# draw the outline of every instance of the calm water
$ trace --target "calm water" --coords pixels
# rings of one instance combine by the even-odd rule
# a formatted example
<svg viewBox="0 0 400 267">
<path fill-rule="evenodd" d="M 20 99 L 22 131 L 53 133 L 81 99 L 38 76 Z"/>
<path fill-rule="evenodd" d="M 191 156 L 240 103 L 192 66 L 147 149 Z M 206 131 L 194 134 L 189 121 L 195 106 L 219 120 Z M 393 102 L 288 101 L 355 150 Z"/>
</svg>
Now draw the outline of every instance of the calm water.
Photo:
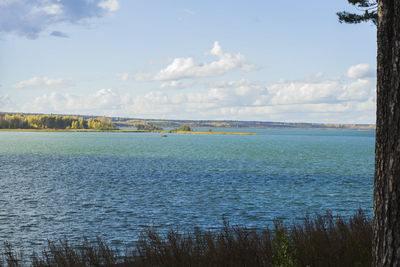
<svg viewBox="0 0 400 267">
<path fill-rule="evenodd" d="M 302 218 L 306 213 L 323 212 L 328 209 L 345 216 L 350 215 L 360 207 L 372 213 L 373 171 L 374 157 L 374 131 L 322 130 L 247 130 L 253 132 L 260 132 L 258 136 L 210 135 L 191 135 L 171 134 L 162 139 L 159 134 L 141 133 L 50 133 L 0 132 L 0 242 L 7 240 L 25 248 L 42 247 L 46 242 L 64 236 L 72 240 L 80 240 L 83 235 L 90 238 L 101 237 L 115 245 L 133 243 L 137 237 L 137 233 L 147 226 L 156 226 L 161 232 L 167 229 L 192 230 L 194 225 L 203 228 L 220 227 L 224 215 L 232 224 L 242 224 L 251 227 L 262 227 L 278 218 L 288 222 Z"/>
</svg>

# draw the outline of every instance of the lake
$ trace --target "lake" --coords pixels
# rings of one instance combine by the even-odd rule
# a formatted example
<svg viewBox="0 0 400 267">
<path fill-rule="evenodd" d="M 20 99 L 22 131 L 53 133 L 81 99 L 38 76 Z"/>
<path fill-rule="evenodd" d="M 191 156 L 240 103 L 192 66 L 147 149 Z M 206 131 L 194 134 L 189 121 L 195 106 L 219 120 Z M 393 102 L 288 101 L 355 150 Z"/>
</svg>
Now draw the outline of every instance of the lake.
<svg viewBox="0 0 400 267">
<path fill-rule="evenodd" d="M 261 135 L 208 135 L 168 134 L 167 139 L 156 133 L 50 132 L 0 132 L 0 242 L 7 240 L 24 249 L 41 248 L 50 240 L 55 240 L 64 236 L 73 241 L 82 240 L 83 235 L 91 238 L 100 237 L 116 246 L 135 243 L 138 233 L 150 225 L 162 232 L 172 229 L 189 232 L 195 226 L 205 229 L 221 227 L 223 215 L 232 223 L 258 228 L 270 225 L 275 218 L 289 223 L 294 220 L 299 220 L 307 214 L 323 213 L 327 210 L 345 216 L 351 215 L 360 207 L 366 210 L 368 215 L 372 215 L 373 199 L 374 149 L 375 131 L 266 129 L 239 129 L 238 131 L 257 132 Z"/>
</svg>

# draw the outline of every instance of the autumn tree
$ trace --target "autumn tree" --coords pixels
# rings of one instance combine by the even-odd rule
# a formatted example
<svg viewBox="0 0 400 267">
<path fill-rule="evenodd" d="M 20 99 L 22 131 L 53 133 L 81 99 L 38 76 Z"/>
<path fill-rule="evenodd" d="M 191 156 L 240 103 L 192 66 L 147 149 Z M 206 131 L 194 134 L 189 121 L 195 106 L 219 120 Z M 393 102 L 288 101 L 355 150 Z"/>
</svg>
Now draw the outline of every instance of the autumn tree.
<svg viewBox="0 0 400 267">
<path fill-rule="evenodd" d="M 0 128 L 15 129 L 47 129 L 45 128 L 54 129 L 86 129 L 111 130 L 117 129 L 109 118 L 104 117 L 96 118 L 91 118 L 87 120 L 82 117 L 74 116 L 46 115 L 34 115 L 12 114 L 0 114 Z"/>
<path fill-rule="evenodd" d="M 368 1 L 364 0 L 347 0 L 360 9 L 365 8 L 363 14 L 355 14 L 344 12 L 338 13 L 340 22 L 355 23 L 371 20 L 377 25 L 377 101 L 376 126 L 375 161 L 374 202 L 373 262 L 373 266 L 400 266 L 400 1 L 389 0 Z"/>
</svg>

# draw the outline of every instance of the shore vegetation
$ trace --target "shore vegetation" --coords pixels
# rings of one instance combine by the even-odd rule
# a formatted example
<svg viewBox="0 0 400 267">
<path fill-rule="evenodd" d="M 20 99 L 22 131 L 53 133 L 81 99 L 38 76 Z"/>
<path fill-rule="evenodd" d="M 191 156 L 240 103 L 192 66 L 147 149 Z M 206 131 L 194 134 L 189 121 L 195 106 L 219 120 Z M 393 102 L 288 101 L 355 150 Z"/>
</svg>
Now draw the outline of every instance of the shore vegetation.
<svg viewBox="0 0 400 267">
<path fill-rule="evenodd" d="M 156 131 L 156 132 L 164 130 L 163 129 L 163 128 L 153 124 L 149 123 L 137 123 L 139 124 L 135 124 L 136 129 L 139 131 Z"/>
<path fill-rule="evenodd" d="M 150 228 L 140 234 L 135 247 L 122 250 L 113 248 L 99 238 L 96 242 L 90 242 L 85 237 L 80 244 L 73 244 L 67 240 L 49 241 L 46 247 L 40 252 L 35 253 L 27 259 L 22 251 L 17 250 L 10 243 L 4 242 L 0 266 L 121 266 L 248 266 L 309 266 L 313 267 L 322 266 L 371 266 L 372 258 L 372 220 L 360 210 L 348 219 L 334 217 L 329 211 L 324 215 L 307 216 L 303 222 L 285 225 L 276 220 L 272 229 L 250 229 L 243 226 L 234 226 L 225 221 L 221 230 L 201 230 L 195 227 L 192 232 L 186 233 L 172 230 L 165 234 L 161 234 L 154 229 Z"/>
<path fill-rule="evenodd" d="M 48 115 L 36 115 L 14 114 L 0 114 L 0 129 L 83 129 L 110 130 L 117 129 L 109 118 L 103 117 L 91 118 L 85 119 L 84 117 L 72 116 Z"/>
</svg>

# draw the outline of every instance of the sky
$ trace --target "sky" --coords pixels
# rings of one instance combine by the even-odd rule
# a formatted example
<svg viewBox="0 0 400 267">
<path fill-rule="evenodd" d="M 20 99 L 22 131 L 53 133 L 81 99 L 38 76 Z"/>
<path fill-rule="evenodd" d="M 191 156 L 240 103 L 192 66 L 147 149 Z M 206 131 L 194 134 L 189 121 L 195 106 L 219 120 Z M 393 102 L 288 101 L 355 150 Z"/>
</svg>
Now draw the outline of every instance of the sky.
<svg viewBox="0 0 400 267">
<path fill-rule="evenodd" d="M 372 23 L 352 25 L 338 23 L 336 11 L 355 11 L 346 0 L 323 1 L 319 0 L 297 1 L 244 0 L 216 1 L 150 0 L 146 1 L 126 0 L 0 0 L 0 112 L 14 112 L 91 115 L 155 119 L 228 120 L 331 123 L 375 123 L 376 101 L 376 28 Z"/>
</svg>

